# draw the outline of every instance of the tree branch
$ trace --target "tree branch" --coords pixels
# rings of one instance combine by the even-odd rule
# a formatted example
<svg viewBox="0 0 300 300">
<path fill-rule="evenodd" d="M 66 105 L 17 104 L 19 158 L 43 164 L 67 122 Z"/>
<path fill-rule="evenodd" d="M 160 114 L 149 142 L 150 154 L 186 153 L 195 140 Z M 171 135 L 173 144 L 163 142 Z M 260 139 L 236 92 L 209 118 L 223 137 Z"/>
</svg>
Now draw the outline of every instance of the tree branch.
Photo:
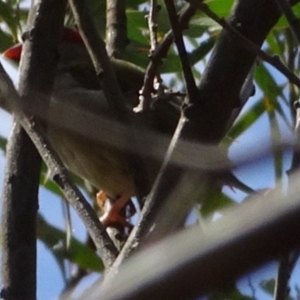
<svg viewBox="0 0 300 300">
<path fill-rule="evenodd" d="M 228 23 L 225 19 L 219 17 L 213 12 L 209 8 L 205 3 L 198 2 L 197 0 L 185 0 L 189 2 L 197 7 L 221 26 L 229 31 L 238 37 L 242 42 L 244 47 L 249 50 L 252 54 L 256 55 L 263 60 L 267 62 L 276 69 L 289 79 L 289 80 L 300 88 L 300 78 L 297 76 L 283 64 L 277 56 L 272 56 L 267 53 L 259 48 L 256 44 L 252 42 L 242 34 L 235 28 Z"/>
<path fill-rule="evenodd" d="M 297 18 L 292 9 L 290 3 L 286 0 L 277 0 L 277 2 L 279 6 L 286 18 L 290 26 L 292 31 L 298 42 L 299 45 L 300 43 L 300 22 L 299 18 Z"/>
<path fill-rule="evenodd" d="M 122 0 L 107 0 L 106 3 L 106 48 L 108 53 L 110 57 L 115 57 L 122 58 L 122 54 L 124 51 L 128 43 L 127 30 L 126 7 L 126 1 Z"/>
<path fill-rule="evenodd" d="M 149 109 L 151 102 L 151 94 L 153 90 L 153 85 L 154 79 L 162 62 L 162 59 L 166 57 L 169 49 L 173 42 L 173 33 L 171 29 L 164 37 L 162 41 L 157 45 L 156 49 L 152 52 L 150 57 L 151 59 L 146 71 L 143 88 L 140 92 L 140 101 L 139 105 L 137 109 L 139 111 L 143 111 Z M 190 4 L 179 16 L 179 23 L 181 28 L 184 29 L 188 26 L 189 21 L 196 12 L 196 8 Z"/>
<path fill-rule="evenodd" d="M 197 89 L 188 58 L 186 49 L 184 43 L 181 30 L 180 29 L 180 25 L 177 16 L 175 5 L 173 0 L 165 0 L 166 7 L 168 12 L 170 22 L 173 34 L 173 37 L 176 45 L 180 60 L 187 90 L 188 98 L 189 101 L 193 101 L 194 98 L 197 94 Z"/>
<path fill-rule="evenodd" d="M 173 232 L 180 227 L 193 205 L 202 198 L 205 194 L 209 178 L 206 171 L 192 167 L 185 171 L 174 163 L 181 150 L 181 141 L 187 140 L 192 143 L 216 144 L 220 142 L 226 133 L 227 124 L 233 111 L 239 104 L 239 94 L 246 77 L 254 63 L 255 55 L 241 46 L 242 42 L 233 32 L 224 29 L 217 42 L 200 82 L 198 96 L 195 102 L 184 109 L 184 115 L 181 119 L 171 142 L 165 162 L 150 194 L 147 198 L 142 213 L 145 213 L 136 230 L 132 232 L 113 267 L 117 269 L 122 262 L 122 258 L 129 256 L 131 252 L 141 246 L 141 236 L 152 242 Z M 274 0 L 254 0 L 250 2 L 246 0 L 238 0 L 229 18 L 229 24 L 239 28 L 240 32 L 257 45 L 261 45 L 268 33 L 275 24 L 280 16 L 280 12 Z M 201 156 L 208 164 L 213 162 L 206 158 L 208 154 Z M 153 225 L 149 229 L 149 224 Z"/>
<path fill-rule="evenodd" d="M 69 0 L 70 5 L 76 22 L 79 28 L 82 37 L 93 62 L 96 72 L 100 79 L 100 83 L 105 96 L 112 111 L 118 121 L 125 123 L 129 123 L 129 116 L 125 106 L 125 102 L 115 74 L 112 67 L 107 53 L 105 48 L 105 44 L 99 35 L 85 3 L 85 1 L 77 0 Z"/>
<path fill-rule="evenodd" d="M 14 122 L 12 134 L 7 146 L 7 158 L 4 183 L 3 198 L 2 235 L 3 239 L 2 275 L 3 289 L 1 293 L 2 298 L 7 300 L 14 299 L 36 299 L 36 220 L 38 205 L 38 192 L 41 161 L 40 157 L 34 146 L 18 122 Z M 19 89 L 22 100 L 20 104 L 30 110 L 30 98 L 39 93 L 43 93 L 45 100 L 45 109 L 49 99 L 53 84 L 56 61 L 55 51 L 63 24 L 65 2 L 54 0 L 44 0 L 42 1 L 34 1 L 29 15 L 28 26 L 30 30 L 30 41 L 26 41 L 24 57 L 21 64 L 21 73 Z M 4 81 L 1 80 L 1 92 L 10 100 L 3 86 Z"/>
<path fill-rule="evenodd" d="M 118 253 L 108 236 L 104 227 L 99 220 L 95 212 L 85 199 L 79 190 L 69 178 L 67 171 L 51 146 L 45 137 L 41 128 L 38 123 L 29 119 L 20 108 L 20 99 L 11 82 L 0 64 L 0 88 L 5 97 L 10 100 L 11 105 L 15 115 L 32 140 L 50 170 L 51 170 L 53 178 L 59 185 L 68 201 L 77 212 L 84 223 L 89 233 L 102 257 L 104 263 L 106 267 L 109 267 L 116 257 Z"/>
<path fill-rule="evenodd" d="M 235 28 L 234 31 L 224 28 L 215 46 L 208 64 L 204 72 L 199 85 L 199 91 L 197 104 L 186 108 L 185 113 L 187 119 L 196 119 L 194 130 L 191 130 L 192 135 L 197 132 L 195 138 L 205 143 L 217 143 L 225 136 L 228 121 L 230 118 L 233 110 L 240 106 L 239 94 L 246 77 L 254 63 L 257 52 L 245 47 L 245 40 L 249 40 L 258 47 L 260 47 L 269 31 L 276 23 L 280 16 L 280 11 L 275 0 L 269 1 L 265 0 L 259 1 L 257 0 L 249 2 L 241 0 L 237 0 L 229 17 L 227 22 L 223 22 L 224 25 L 229 24 L 231 28 Z M 190 0 L 199 8 L 207 7 L 196 1 Z M 299 81 L 299 79 L 292 73 L 294 79 Z M 237 30 L 244 39 L 237 35 Z"/>
<path fill-rule="evenodd" d="M 102 286 L 96 285 L 94 290 L 90 290 L 81 299 L 88 300 L 98 298 L 103 300 L 150 299 L 194 299 L 226 286 L 236 280 L 244 274 L 271 260 L 276 258 L 299 245 L 300 226 L 299 174 L 292 179 L 290 194 L 283 201 L 280 191 L 276 190 L 262 199 L 257 198 L 225 211 L 221 220 L 205 225 L 205 233 L 197 226 L 183 231 L 137 254 L 121 267 L 118 274 L 111 280 L 107 280 Z"/>
<path fill-rule="evenodd" d="M 110 107 L 117 120 L 123 124 L 129 126 L 129 131 L 135 131 L 131 126 L 131 122 L 130 115 L 126 108 L 125 104 L 126 102 L 118 84 L 116 76 L 113 70 L 103 41 L 97 32 L 88 10 L 83 0 L 69 0 L 70 5 L 86 46 L 89 52 L 95 67 L 97 74 L 101 77 L 100 80 L 102 89 Z M 139 148 L 134 136 L 128 133 L 124 136 L 120 136 L 120 141 L 124 148 L 131 149 L 126 158 L 133 175 L 136 191 L 136 195 L 141 204 L 143 198 L 150 189 L 142 161 L 140 157 L 132 154 L 134 149 Z"/>
<path fill-rule="evenodd" d="M 158 0 L 151 0 L 150 5 L 149 14 L 146 16 L 148 21 L 149 34 L 150 38 L 150 57 L 151 57 L 157 46 L 158 41 L 157 36 L 158 38 L 157 32 L 158 28 L 157 19 L 158 19 L 159 7 L 157 1 Z"/>
</svg>

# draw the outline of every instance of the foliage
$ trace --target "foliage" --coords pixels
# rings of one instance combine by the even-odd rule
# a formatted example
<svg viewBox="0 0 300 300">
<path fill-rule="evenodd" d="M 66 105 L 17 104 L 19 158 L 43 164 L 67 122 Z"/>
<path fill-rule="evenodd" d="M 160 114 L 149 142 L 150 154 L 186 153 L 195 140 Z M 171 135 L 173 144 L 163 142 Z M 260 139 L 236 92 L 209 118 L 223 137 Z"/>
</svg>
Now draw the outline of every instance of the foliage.
<svg viewBox="0 0 300 300">
<path fill-rule="evenodd" d="M 268 170 L 261 170 L 264 174 L 268 174 L 274 177 L 273 184 L 282 183 L 286 176 L 288 162 L 283 151 L 277 145 L 292 138 L 294 117 L 293 104 L 298 97 L 298 89 L 293 86 L 272 67 L 258 58 L 255 66 L 254 81 L 256 90 L 255 95 L 248 102 L 229 130 L 222 142 L 230 150 L 243 141 L 246 136 L 256 135 L 254 131 L 260 129 L 262 119 L 265 132 L 270 139 L 273 151 L 271 155 L 272 164 Z M 65 273 L 65 260 L 77 266 L 79 270 L 93 271 L 98 272 L 103 271 L 103 264 L 88 243 L 81 242 L 74 237 L 66 238 L 67 234 L 53 225 L 51 220 L 46 222 L 40 215 L 38 237 L 47 247 L 49 252 L 53 254 L 60 267 L 61 272 Z M 183 32 L 188 52 L 188 57 L 196 82 L 200 81 L 214 46 L 219 37 L 222 27 L 202 12 L 198 11 L 190 21 L 187 29 Z M 131 62 L 145 69 L 149 62 L 149 28 L 145 17 L 148 13 L 149 7 L 149 1 L 136 0 L 127 2 L 127 29 L 130 42 L 126 48 L 122 58 Z M 282 16 L 268 36 L 263 47 L 266 52 L 279 57 L 294 72 L 298 75 L 299 67 L 299 52 L 295 40 L 290 33 L 287 20 Z M 28 8 L 19 0 L 0 1 L 0 51 L 3 51 L 16 42 L 23 32 L 28 12 Z M 204 201 L 199 206 L 199 213 L 202 219 L 212 220 L 217 215 L 222 213 L 224 208 L 230 207 L 245 199 L 244 195 L 226 190 L 207 189 Z M 163 77 L 167 86 L 177 91 L 186 92 L 182 72 L 182 68 L 176 47 L 172 46 L 160 68 L 160 73 Z M 88 0 L 88 4 L 99 33 L 105 37 L 105 27 L 106 13 L 104 1 L 94 0 Z M 168 14 L 164 1 L 159 0 L 160 9 L 157 20 L 157 28 L 158 42 L 162 41 L 170 29 Z M 220 17 L 224 18 L 228 17 L 232 9 L 234 1 L 211 0 L 206 1 L 210 9 Z M 234 287 L 223 292 L 217 292 L 210 295 L 207 299 L 256 299 L 251 295 L 246 295 Z M 43 169 L 41 185 L 46 189 L 58 197 L 62 197 L 57 185 L 50 180 L 45 180 L 47 172 Z M 264 290 L 273 295 L 276 273 L 272 279 L 264 279 L 254 287 L 258 290 Z M 248 140 L 244 146 L 251 148 L 243 154 L 246 156 L 256 149 Z M 69 10 L 65 21 L 69 25 L 74 25 L 74 19 Z M 251 175 L 245 176 L 249 180 L 249 184 L 258 185 L 258 189 L 262 188 Z M 0 147 L 4 152 L 6 145 L 6 137 L 0 137 Z M 294 14 L 300 18 L 300 3 L 293 7 Z M 90 190 L 79 178 L 77 182 L 83 190 Z M 179 0 L 177 8 L 180 12 L 187 6 Z M 63 240 L 63 251 L 58 251 L 55 246 Z M 263 186 L 269 190 L 273 186 Z M 221 185 L 227 185 L 226 179 Z M 243 171 L 243 165 L 238 171 Z"/>
</svg>

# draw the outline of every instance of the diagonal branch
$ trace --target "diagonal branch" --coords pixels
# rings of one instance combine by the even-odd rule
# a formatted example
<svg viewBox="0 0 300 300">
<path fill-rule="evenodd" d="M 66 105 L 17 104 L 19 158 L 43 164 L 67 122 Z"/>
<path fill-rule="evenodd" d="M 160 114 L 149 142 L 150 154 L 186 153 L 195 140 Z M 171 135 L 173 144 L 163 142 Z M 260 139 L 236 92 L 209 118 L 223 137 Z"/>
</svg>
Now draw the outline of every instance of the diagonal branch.
<svg viewBox="0 0 300 300">
<path fill-rule="evenodd" d="M 231 13 L 226 22 L 221 24 L 229 24 L 233 31 L 224 27 L 216 43 L 206 68 L 202 75 L 199 87 L 198 100 L 196 104 L 186 108 L 185 113 L 186 117 L 190 119 L 197 119 L 194 132 L 198 134 L 194 138 L 205 143 L 216 143 L 220 142 L 226 133 L 228 121 L 231 117 L 233 111 L 240 106 L 240 91 L 250 70 L 253 65 L 257 55 L 262 52 L 256 50 L 261 46 L 269 32 L 276 23 L 281 15 L 280 11 L 275 0 L 256 0 L 250 1 L 236 0 Z M 208 7 L 197 1 L 189 0 L 197 7 L 206 9 Z M 299 78 L 289 71 L 291 79 L 293 78 L 295 82 L 300 83 Z M 251 47 L 247 40 L 250 40 L 255 46 L 255 52 Z M 284 71 L 288 70 L 284 67 Z M 235 32 L 238 31 L 240 35 Z"/>
<path fill-rule="evenodd" d="M 205 3 L 200 2 L 196 0 L 185 0 L 199 9 L 216 22 L 225 29 L 229 31 L 239 38 L 243 43 L 242 45 L 253 54 L 256 55 L 268 63 L 284 75 L 288 80 L 296 85 L 300 88 L 300 78 L 297 76 L 283 64 L 277 56 L 272 56 L 262 50 L 255 44 L 227 22 L 225 19 L 221 18 L 211 10 L 209 8 Z"/>
<path fill-rule="evenodd" d="M 140 102 L 138 107 L 138 111 L 141 110 L 141 111 L 146 110 L 150 107 L 151 101 L 151 93 L 153 89 L 153 85 L 154 79 L 162 62 L 163 58 L 167 56 L 168 51 L 173 42 L 173 33 L 171 29 L 164 37 L 162 41 L 158 44 L 155 50 L 151 55 L 151 60 L 147 68 L 145 76 L 143 88 L 140 92 L 141 97 L 140 98 Z M 188 27 L 188 21 L 192 18 L 196 11 L 196 7 L 190 5 L 179 15 L 179 24 L 182 29 Z"/>
<path fill-rule="evenodd" d="M 70 5 L 75 19 L 80 31 L 82 37 L 93 62 L 96 72 L 100 79 L 101 86 L 109 105 L 117 120 L 125 123 L 129 123 L 129 116 L 125 106 L 125 102 L 115 74 L 112 67 L 106 50 L 104 41 L 101 38 L 98 33 L 95 25 L 91 17 L 85 2 L 80 0 L 69 0 Z"/>
<path fill-rule="evenodd" d="M 199 93 L 195 102 L 184 109 L 185 116 L 180 121 L 168 151 L 167 157 L 150 195 L 148 196 L 142 213 L 148 210 L 143 219 L 131 234 L 113 267 L 117 269 L 124 258 L 128 256 L 137 248 L 141 246 L 141 238 L 148 234 L 147 240 L 156 240 L 173 232 L 180 227 L 187 214 L 194 204 L 204 196 L 205 186 L 209 179 L 205 170 L 199 170 L 192 167 L 184 172 L 179 166 L 174 166 L 174 162 L 179 155 L 182 141 L 187 140 L 192 143 L 218 144 L 226 133 L 227 124 L 233 111 L 238 105 L 240 91 L 247 75 L 253 65 L 256 55 L 241 46 L 240 40 L 233 32 L 223 29 L 199 84 Z M 248 1 L 238 0 L 229 18 L 229 23 L 236 27 L 241 20 L 243 25 L 240 31 L 256 44 L 261 45 L 269 32 L 280 16 L 280 12 L 274 0 L 256 0 Z M 154 223 L 152 228 L 146 227 Z"/>
<path fill-rule="evenodd" d="M 53 178 L 59 185 L 71 206 L 75 209 L 85 225 L 98 250 L 101 254 L 104 263 L 106 267 L 110 266 L 116 257 L 117 255 L 117 251 L 108 236 L 104 227 L 100 222 L 95 212 L 85 199 L 77 187 L 70 179 L 64 166 L 45 136 L 39 124 L 35 121 L 28 118 L 20 108 L 21 100 L 13 86 L 13 84 L 0 64 L 0 88 L 4 96 L 9 99 L 14 113 L 16 117 L 32 140 L 46 164 L 53 174 Z"/>
<path fill-rule="evenodd" d="M 181 64 L 187 90 L 188 97 L 189 101 L 194 101 L 194 97 L 196 96 L 197 92 L 197 88 L 195 82 L 190 65 L 188 58 L 186 49 L 184 43 L 181 30 L 180 31 L 180 26 L 177 15 L 175 6 L 173 0 L 165 0 L 166 7 L 168 12 L 169 18 L 170 21 L 174 39 L 180 59 Z"/>
<path fill-rule="evenodd" d="M 85 1 L 81 0 L 69 0 L 74 16 L 82 35 L 83 39 L 92 59 L 97 75 L 101 77 L 100 80 L 104 94 L 113 113 L 118 121 L 125 125 L 131 125 L 130 115 L 126 108 L 125 104 L 126 102 L 120 88 L 115 74 L 112 68 L 108 55 L 106 51 L 104 42 L 98 34 L 95 26 L 89 12 Z M 130 151 L 126 158 L 133 175 L 137 196 L 141 204 L 143 198 L 149 190 L 149 185 L 141 158 L 138 156 L 132 154 L 134 149 L 138 148 L 138 144 L 135 139 L 134 135 L 127 134 L 119 138 L 124 147 L 129 146 L 127 147 L 133 151 Z M 134 131 L 131 127 L 129 130 Z"/>
<path fill-rule="evenodd" d="M 205 232 L 198 226 L 185 230 L 158 243 L 153 245 L 137 254 L 129 260 L 121 267 L 119 272 L 112 280 L 104 282 L 102 286 L 97 285 L 80 299 L 88 300 L 98 298 L 105 300 L 113 300 L 160 299 L 196 299 L 220 288 L 224 288 L 246 273 L 275 258 L 281 256 L 300 244 L 300 213 L 299 190 L 299 174 L 291 180 L 291 188 L 287 197 L 282 198 L 280 191 L 276 190 L 262 199 L 257 198 L 225 211 L 221 219 L 205 225 Z"/>
</svg>

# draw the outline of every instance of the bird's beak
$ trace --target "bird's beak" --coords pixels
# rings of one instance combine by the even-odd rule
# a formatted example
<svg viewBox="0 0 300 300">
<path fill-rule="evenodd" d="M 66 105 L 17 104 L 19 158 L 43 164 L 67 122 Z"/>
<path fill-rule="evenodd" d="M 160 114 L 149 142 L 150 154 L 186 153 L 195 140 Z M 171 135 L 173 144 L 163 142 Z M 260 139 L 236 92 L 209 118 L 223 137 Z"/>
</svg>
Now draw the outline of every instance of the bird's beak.
<svg viewBox="0 0 300 300">
<path fill-rule="evenodd" d="M 18 61 L 16 62 L 20 61 L 22 49 L 22 44 L 20 43 L 13 46 L 8 49 L 2 54 L 3 56 L 4 57 L 11 60 Z"/>
</svg>

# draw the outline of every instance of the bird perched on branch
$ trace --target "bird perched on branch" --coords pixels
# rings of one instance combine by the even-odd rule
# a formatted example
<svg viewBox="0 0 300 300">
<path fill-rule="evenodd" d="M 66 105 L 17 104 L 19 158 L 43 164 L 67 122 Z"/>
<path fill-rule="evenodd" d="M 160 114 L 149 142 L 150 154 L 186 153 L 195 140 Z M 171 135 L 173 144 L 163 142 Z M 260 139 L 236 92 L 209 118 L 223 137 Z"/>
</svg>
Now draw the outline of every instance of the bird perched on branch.
<svg viewBox="0 0 300 300">
<path fill-rule="evenodd" d="M 102 203 L 105 198 L 115 199 L 116 203 L 110 211 L 101 219 L 104 224 L 108 226 L 115 223 L 120 223 L 124 225 L 128 225 L 127 221 L 120 217 L 119 212 L 135 193 L 134 183 L 132 173 L 128 166 L 120 136 L 124 135 L 126 128 L 120 124 L 114 121 L 106 99 L 104 95 L 90 58 L 79 32 L 65 27 L 63 31 L 62 39 L 58 49 L 59 58 L 48 116 L 46 117 L 47 135 L 54 148 L 58 153 L 67 168 L 80 177 L 90 182 L 93 186 L 103 192 L 98 194 L 98 200 Z M 133 109 L 138 103 L 138 93 L 143 83 L 144 75 L 144 70 L 133 64 L 122 60 L 112 59 L 112 65 L 124 96 L 129 113 L 133 114 Z M 22 51 L 22 44 L 17 44 L 4 52 L 3 56 L 16 62 L 20 62 Z M 175 111 L 172 107 L 171 125 L 162 124 L 163 130 L 167 128 L 175 128 L 179 115 L 179 109 Z M 171 123 L 162 116 L 158 122 Z M 39 104 L 34 103 L 32 110 L 38 109 Z M 42 113 L 37 111 L 38 117 Z M 152 175 L 154 181 L 156 173 Z"/>
<path fill-rule="evenodd" d="M 58 49 L 59 58 L 48 116 L 42 116 L 43 108 L 38 109 L 40 103 L 34 103 L 31 109 L 35 115 L 46 119 L 48 138 L 68 169 L 82 178 L 90 182 L 93 186 L 102 191 L 97 198 L 101 207 L 106 198 L 116 200 L 112 208 L 102 216 L 101 221 L 107 226 L 118 224 L 128 226 L 126 219 L 119 214 L 121 210 L 135 193 L 134 179 L 126 159 L 126 150 L 122 141 L 122 137 L 127 129 L 121 124 L 115 122 L 87 51 L 79 32 L 66 28 L 63 32 L 62 39 Z M 133 114 L 133 108 L 138 105 L 138 93 L 143 84 L 144 76 L 144 71 L 134 64 L 120 60 L 112 59 L 112 65 L 125 99 L 129 114 Z M 167 136 L 167 141 L 162 148 L 162 160 L 170 139 L 176 127 L 180 114 L 180 101 L 174 97 L 167 97 L 161 101 L 157 100 L 158 105 L 153 104 L 153 112 L 148 126 L 153 131 L 157 131 Z M 4 52 L 4 57 L 19 62 L 22 54 L 22 44 L 17 44 Z M 159 169 L 160 164 L 148 158 L 146 158 L 146 168 L 149 179 L 153 182 Z M 229 172 L 227 176 L 221 176 L 225 183 L 235 186 L 249 193 L 251 189 L 244 185 Z M 153 142 L 148 140 L 145 144 Z M 141 144 L 146 141 L 142 139 Z"/>
</svg>

